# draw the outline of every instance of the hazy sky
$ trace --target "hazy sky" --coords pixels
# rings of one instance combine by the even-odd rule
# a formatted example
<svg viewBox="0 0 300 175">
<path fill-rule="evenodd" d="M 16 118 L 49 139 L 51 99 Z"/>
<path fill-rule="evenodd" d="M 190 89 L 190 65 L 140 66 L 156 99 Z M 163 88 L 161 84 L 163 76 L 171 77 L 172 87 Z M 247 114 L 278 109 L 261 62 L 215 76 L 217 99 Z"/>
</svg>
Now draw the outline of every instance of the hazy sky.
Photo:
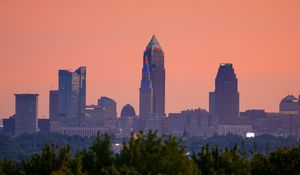
<svg viewBox="0 0 300 175">
<path fill-rule="evenodd" d="M 57 89 L 58 69 L 75 69 L 82 65 L 87 66 L 87 104 L 96 104 L 97 99 L 101 96 L 107 96 L 117 100 L 118 114 L 123 106 L 128 103 L 132 104 L 138 113 L 139 89 L 141 74 L 143 52 L 152 35 L 156 35 L 165 53 L 166 81 L 166 112 L 178 112 L 184 109 L 201 107 L 208 109 L 208 92 L 214 90 L 214 81 L 219 63 L 226 62 L 232 62 L 239 81 L 240 102 L 241 110 L 263 108 L 269 111 L 278 111 L 279 100 L 289 93 L 300 95 L 300 0 L 197 0 L 193 1 L 161 0 L 117 0 L 51 0 L 47 1 L 35 0 L 0 0 L 0 58 L 1 62 L 0 97 L 0 118 L 7 117 L 14 113 L 15 93 L 39 93 L 40 116 L 48 116 L 48 93 L 51 88 Z"/>
</svg>

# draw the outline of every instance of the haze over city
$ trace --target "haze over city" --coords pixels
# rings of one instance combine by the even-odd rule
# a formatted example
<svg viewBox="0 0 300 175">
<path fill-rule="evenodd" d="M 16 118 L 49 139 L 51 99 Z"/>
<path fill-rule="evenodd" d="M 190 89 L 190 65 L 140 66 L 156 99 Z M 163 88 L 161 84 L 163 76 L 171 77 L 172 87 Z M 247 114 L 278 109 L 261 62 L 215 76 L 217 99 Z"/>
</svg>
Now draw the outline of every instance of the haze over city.
<svg viewBox="0 0 300 175">
<path fill-rule="evenodd" d="M 43 2 L 31 0 L 27 1 L 0 1 L 0 55 L 1 63 L 0 118 L 8 117 L 14 113 L 14 93 L 39 93 L 39 116 L 48 116 L 48 93 L 51 88 L 57 89 L 58 76 L 57 69 L 74 69 L 83 65 L 87 67 L 87 104 L 95 104 L 100 96 L 109 96 L 117 101 L 119 114 L 122 106 L 130 102 L 138 110 L 139 96 L 138 91 L 140 84 L 143 53 L 149 40 L 155 33 L 164 51 L 165 57 L 166 79 L 166 112 L 176 112 L 189 108 L 195 108 L 200 107 L 208 109 L 208 92 L 214 91 L 214 82 L 219 63 L 226 62 L 232 62 L 239 81 L 240 103 L 241 111 L 253 108 L 277 112 L 279 101 L 287 94 L 299 95 L 300 83 L 299 59 L 300 25 L 299 1 L 261 1 L 241 2 L 237 0 L 227 1 L 188 1 L 184 4 L 173 1 L 130 1 L 100 1 L 79 2 L 69 1 L 55 1 Z"/>
</svg>

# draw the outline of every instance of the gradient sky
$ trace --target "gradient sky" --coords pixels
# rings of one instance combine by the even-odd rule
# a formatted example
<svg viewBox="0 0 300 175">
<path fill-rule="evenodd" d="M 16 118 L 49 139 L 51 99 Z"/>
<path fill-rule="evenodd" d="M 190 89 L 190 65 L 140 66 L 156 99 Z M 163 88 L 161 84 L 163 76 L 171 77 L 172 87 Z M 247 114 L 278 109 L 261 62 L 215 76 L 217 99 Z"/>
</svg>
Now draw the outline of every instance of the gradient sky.
<svg viewBox="0 0 300 175">
<path fill-rule="evenodd" d="M 241 110 L 250 109 L 265 109 L 269 111 L 278 111 L 278 105 L 281 98 L 290 93 L 300 95 L 300 0 L 186 0 L 182 1 L 170 0 L 153 0 L 149 1 L 139 0 L 77 0 L 51 0 L 47 1 L 35 0 L 0 0 L 0 58 L 1 62 L 0 97 L 0 118 L 8 117 L 14 113 L 14 93 L 39 93 L 39 115 L 48 117 L 48 93 L 51 88 L 57 89 L 58 69 L 75 69 L 82 65 L 87 66 L 87 104 L 96 104 L 96 100 L 101 96 L 107 96 L 116 100 L 118 105 L 118 115 L 123 105 L 128 103 L 132 104 L 138 112 L 138 98 L 141 73 L 143 52 L 152 35 L 156 35 L 165 53 L 166 81 L 166 112 L 174 112 L 199 107 L 208 109 L 208 92 L 214 90 L 214 81 L 219 63 L 224 62 L 232 62 L 239 81 L 240 102 Z"/>
</svg>

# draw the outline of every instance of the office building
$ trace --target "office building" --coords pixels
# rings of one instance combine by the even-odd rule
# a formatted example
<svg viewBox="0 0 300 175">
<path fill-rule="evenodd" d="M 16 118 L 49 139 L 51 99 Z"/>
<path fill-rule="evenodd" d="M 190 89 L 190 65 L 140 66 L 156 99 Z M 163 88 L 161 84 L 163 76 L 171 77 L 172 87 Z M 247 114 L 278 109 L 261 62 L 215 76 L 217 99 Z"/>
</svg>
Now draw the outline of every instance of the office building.
<svg viewBox="0 0 300 175">
<path fill-rule="evenodd" d="M 237 122 L 239 114 L 239 99 L 238 84 L 238 80 L 234 71 L 233 66 L 231 63 L 226 63 L 224 64 L 220 64 L 217 75 L 215 81 L 215 91 L 212 93 L 210 93 L 210 110 L 215 113 L 219 116 L 219 121 L 223 124 L 233 124 Z"/>
<path fill-rule="evenodd" d="M 81 121 L 84 120 L 86 103 L 86 68 L 84 67 L 80 67 L 74 72 L 72 72 L 68 70 L 59 70 L 59 78 L 58 101 L 58 107 L 59 119 L 60 117 L 62 123 L 66 126 L 79 126 L 81 125 Z"/>
<path fill-rule="evenodd" d="M 157 116 L 165 116 L 165 76 L 164 57 L 164 53 L 162 49 L 155 36 L 153 35 L 144 52 L 143 60 L 143 64 L 144 66 L 146 62 L 148 62 L 150 71 L 150 77 L 152 85 L 153 91 L 153 114 Z"/>
<path fill-rule="evenodd" d="M 38 109 L 38 94 L 15 94 L 15 99 L 16 97 L 15 104 L 15 135 L 19 135 L 27 133 L 35 133 L 37 130 Z"/>
<path fill-rule="evenodd" d="M 106 97 L 100 97 L 102 98 L 98 99 L 98 107 L 102 109 L 103 110 L 105 114 L 103 115 L 105 115 L 104 120 L 113 120 L 117 118 L 117 105 L 116 101 L 110 98 Z"/>
</svg>

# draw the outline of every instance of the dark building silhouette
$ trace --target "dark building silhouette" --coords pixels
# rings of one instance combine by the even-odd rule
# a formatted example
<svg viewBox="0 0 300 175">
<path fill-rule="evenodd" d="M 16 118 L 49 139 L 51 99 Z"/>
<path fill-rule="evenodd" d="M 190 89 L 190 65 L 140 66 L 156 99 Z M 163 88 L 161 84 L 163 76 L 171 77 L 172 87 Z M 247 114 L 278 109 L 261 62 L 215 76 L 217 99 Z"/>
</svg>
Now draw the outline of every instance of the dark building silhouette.
<svg viewBox="0 0 300 175">
<path fill-rule="evenodd" d="M 49 93 L 49 117 L 50 121 L 57 121 L 58 119 L 58 90 L 50 90 Z"/>
<path fill-rule="evenodd" d="M 215 113 L 215 93 L 213 92 L 209 92 L 209 112 L 211 113 Z"/>
<path fill-rule="evenodd" d="M 151 116 L 153 112 L 153 90 L 151 81 L 150 76 L 150 71 L 148 62 L 148 58 L 146 57 L 145 63 L 144 63 L 142 71 L 142 77 L 140 89 L 140 116 L 143 117 L 151 117 Z"/>
<path fill-rule="evenodd" d="M 135 131 L 137 126 L 141 125 L 137 122 L 139 121 L 136 115 L 134 107 L 129 104 L 126 104 L 122 109 L 120 118 L 118 118 L 118 126 L 121 130 L 121 135 L 122 133 L 123 137 L 130 137 L 131 133 Z"/>
<path fill-rule="evenodd" d="M 150 70 L 150 78 L 152 83 L 153 93 L 153 114 L 157 116 L 165 115 L 165 76 L 164 57 L 164 53 L 162 49 L 155 36 L 153 35 L 144 52 L 143 63 L 145 65 L 146 60 L 148 61 Z"/>
<path fill-rule="evenodd" d="M 213 134 L 217 132 L 218 120 L 218 119 L 217 115 L 210 113 L 205 110 L 198 108 L 200 109 L 195 109 L 182 111 L 179 113 L 170 113 L 168 117 L 166 118 L 167 122 L 167 134 L 170 134 L 174 136 L 183 137 L 189 135 L 189 136 L 204 137 L 212 136 Z"/>
<path fill-rule="evenodd" d="M 127 104 L 122 108 L 121 113 L 121 118 L 136 117 L 136 115 L 134 107 L 129 104 Z"/>
<path fill-rule="evenodd" d="M 37 130 L 38 107 L 38 94 L 15 94 L 16 99 L 15 104 L 16 109 L 15 110 L 15 135 L 20 135 L 26 133 L 35 133 Z"/>
<path fill-rule="evenodd" d="M 3 133 L 11 135 L 15 135 L 15 116 L 16 115 L 12 116 L 7 119 L 3 119 Z"/>
<path fill-rule="evenodd" d="M 38 119 L 38 124 L 39 132 L 42 133 L 46 133 L 50 132 L 50 119 Z"/>
<path fill-rule="evenodd" d="M 228 124 L 235 123 L 238 121 L 239 111 L 239 102 L 238 81 L 236 75 L 234 71 L 233 66 L 230 62 L 225 64 L 220 64 L 217 75 L 215 81 L 215 91 L 212 93 L 210 93 L 210 112 L 215 113 L 219 116 L 219 119 L 220 123 L 224 124 Z"/>
<path fill-rule="evenodd" d="M 279 112 L 282 114 L 292 114 L 297 115 L 299 111 L 299 101 L 296 97 L 292 95 L 289 95 L 285 97 L 280 101 L 279 108 Z"/>
<path fill-rule="evenodd" d="M 85 115 L 86 97 L 86 67 L 80 67 L 74 72 L 73 72 L 66 70 L 59 70 L 59 79 L 58 102 L 58 109 L 59 117 L 64 125 L 73 126 L 80 126 L 81 124 L 81 120 L 83 120 Z"/>
<path fill-rule="evenodd" d="M 117 103 L 113 99 L 106 97 L 100 97 L 102 98 L 98 99 L 98 107 L 102 109 L 105 113 L 105 120 L 112 120 L 116 119 L 117 115 Z"/>
</svg>

